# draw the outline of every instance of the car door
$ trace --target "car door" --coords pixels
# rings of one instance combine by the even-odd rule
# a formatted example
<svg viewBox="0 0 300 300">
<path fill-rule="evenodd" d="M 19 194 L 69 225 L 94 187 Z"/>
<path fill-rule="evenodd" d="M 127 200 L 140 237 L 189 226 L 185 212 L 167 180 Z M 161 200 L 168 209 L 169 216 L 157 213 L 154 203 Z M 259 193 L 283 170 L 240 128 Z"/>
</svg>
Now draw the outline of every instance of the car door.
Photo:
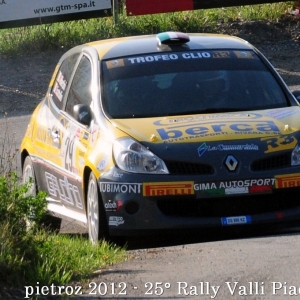
<svg viewBox="0 0 300 300">
<path fill-rule="evenodd" d="M 49 90 L 38 112 L 37 121 L 33 133 L 34 138 L 33 141 L 38 160 L 39 167 L 34 169 L 36 169 L 37 176 L 37 183 L 40 190 L 45 190 L 48 194 L 48 199 L 49 203 L 54 205 L 61 204 L 61 200 L 64 196 L 60 181 L 57 175 L 62 172 L 63 154 L 62 146 L 64 130 L 62 112 L 61 114 L 64 103 L 64 99 L 68 89 L 79 54 L 76 53 L 67 57 L 57 66 L 50 84 Z"/>
<path fill-rule="evenodd" d="M 60 180 L 64 193 L 61 200 L 66 207 L 77 211 L 83 212 L 84 208 L 83 202 L 84 203 L 82 186 L 83 174 L 85 163 L 85 157 L 90 134 L 88 126 L 79 123 L 75 118 L 73 108 L 78 104 L 82 104 L 90 106 L 92 102 L 92 67 L 91 62 L 87 55 L 82 55 L 74 74 L 66 99 L 66 103 L 61 121 L 64 129 L 62 141 L 62 167 L 65 171 L 65 175 Z"/>
</svg>

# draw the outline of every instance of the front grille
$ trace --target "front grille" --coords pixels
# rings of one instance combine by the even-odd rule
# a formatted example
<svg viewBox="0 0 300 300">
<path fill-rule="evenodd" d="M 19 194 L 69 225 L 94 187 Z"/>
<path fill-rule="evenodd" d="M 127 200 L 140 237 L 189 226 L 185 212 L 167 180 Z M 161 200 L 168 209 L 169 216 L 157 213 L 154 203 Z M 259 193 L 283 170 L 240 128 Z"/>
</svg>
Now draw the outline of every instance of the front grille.
<svg viewBox="0 0 300 300">
<path fill-rule="evenodd" d="M 166 164 L 170 174 L 177 175 L 207 175 L 214 174 L 214 170 L 212 166 L 207 164 L 200 164 L 184 162 L 172 161 L 166 161 Z"/>
<path fill-rule="evenodd" d="M 300 206 L 300 197 L 295 197 L 299 194 L 300 188 L 296 188 L 294 189 L 282 189 L 277 191 L 273 194 L 268 194 L 228 197 L 211 198 L 207 199 L 196 199 L 192 197 L 185 196 L 173 198 L 172 197 L 166 198 L 161 198 L 157 200 L 157 205 L 160 211 L 167 216 L 182 217 L 218 217 L 231 216 L 250 215 L 270 212 L 279 211 Z"/>
<path fill-rule="evenodd" d="M 286 153 L 282 154 L 254 161 L 251 166 L 252 171 L 262 171 L 276 169 L 290 167 L 291 165 L 291 153 Z"/>
</svg>

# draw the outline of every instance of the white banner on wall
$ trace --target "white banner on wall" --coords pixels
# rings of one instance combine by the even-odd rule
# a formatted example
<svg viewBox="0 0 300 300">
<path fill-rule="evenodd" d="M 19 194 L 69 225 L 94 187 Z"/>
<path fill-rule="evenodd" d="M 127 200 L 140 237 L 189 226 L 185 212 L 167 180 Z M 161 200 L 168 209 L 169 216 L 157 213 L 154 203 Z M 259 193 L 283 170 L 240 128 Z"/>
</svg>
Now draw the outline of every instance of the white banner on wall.
<svg viewBox="0 0 300 300">
<path fill-rule="evenodd" d="M 70 14 L 82 13 L 87 12 L 111 9 L 111 0 L 43 0 L 0 0 L 0 22 L 4 22 L 30 19 L 48 17 Z"/>
</svg>

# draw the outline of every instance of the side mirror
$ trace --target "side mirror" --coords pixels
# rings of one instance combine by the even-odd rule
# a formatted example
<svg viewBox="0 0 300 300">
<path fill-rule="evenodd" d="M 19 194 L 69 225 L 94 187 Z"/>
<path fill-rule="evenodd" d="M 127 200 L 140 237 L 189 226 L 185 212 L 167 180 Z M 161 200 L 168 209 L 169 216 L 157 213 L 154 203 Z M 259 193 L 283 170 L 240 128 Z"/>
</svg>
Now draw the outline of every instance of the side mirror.
<svg viewBox="0 0 300 300">
<path fill-rule="evenodd" d="M 300 90 L 296 90 L 292 92 L 292 93 L 296 99 L 300 102 Z"/>
<path fill-rule="evenodd" d="M 79 123 L 89 126 L 91 122 L 92 118 L 92 112 L 89 106 L 87 105 L 81 104 L 77 104 L 79 105 L 75 105 L 73 109 L 74 117 Z"/>
</svg>

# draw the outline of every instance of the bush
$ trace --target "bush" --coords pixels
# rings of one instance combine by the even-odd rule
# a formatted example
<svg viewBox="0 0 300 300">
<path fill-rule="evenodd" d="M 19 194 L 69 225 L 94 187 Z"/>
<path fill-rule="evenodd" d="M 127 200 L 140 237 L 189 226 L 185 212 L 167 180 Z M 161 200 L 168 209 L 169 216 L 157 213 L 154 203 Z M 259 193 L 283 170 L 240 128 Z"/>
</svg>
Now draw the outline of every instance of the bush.
<svg viewBox="0 0 300 300">
<path fill-rule="evenodd" d="M 35 196 L 29 193 L 34 181 L 21 184 L 16 170 L 18 151 L 14 145 L 14 136 L 9 134 L 7 122 L 0 134 L 0 258 L 0 299 L 6 299 L 15 298 L 16 294 L 24 299 L 24 286 L 35 286 L 38 281 L 41 286 L 59 285 L 68 283 L 72 280 L 79 280 L 91 275 L 96 270 L 116 262 L 123 261 L 126 257 L 125 250 L 103 241 L 93 246 L 86 237 L 71 236 L 51 233 L 39 226 L 45 215 L 47 202 L 46 193 L 40 192 Z"/>
<path fill-rule="evenodd" d="M 33 222 L 32 224 L 38 224 L 40 220 L 45 214 L 46 202 L 46 197 L 45 193 L 40 193 L 35 197 L 27 193 L 31 183 L 20 185 L 16 172 L 11 172 L 13 173 L 1 175 L 0 180 L 0 231 L 0 282 L 4 282 L 9 283 L 21 281 L 24 274 L 31 263 L 32 258 L 37 255 L 40 245 L 35 239 L 35 235 L 38 230 L 37 225 L 28 227 L 27 224 L 28 221 Z"/>
<path fill-rule="evenodd" d="M 46 194 L 40 191 L 37 196 L 28 195 L 28 191 L 31 183 L 20 185 L 16 172 L 0 176 L 0 251 L 0 282 L 8 286 L 23 286 L 28 285 L 35 286 L 37 281 L 42 285 L 49 286 L 52 284 L 65 284 L 75 279 L 79 280 L 88 276 L 97 269 L 117 262 L 122 261 L 126 258 L 125 250 L 103 241 L 99 241 L 97 245 L 92 245 L 86 237 L 71 236 L 51 233 L 43 229 L 40 229 L 38 225 L 45 213 L 46 203 Z M 30 226 L 25 225 L 29 219 Z M 1 283 L 0 285 L 0 300 L 1 298 Z"/>
</svg>

